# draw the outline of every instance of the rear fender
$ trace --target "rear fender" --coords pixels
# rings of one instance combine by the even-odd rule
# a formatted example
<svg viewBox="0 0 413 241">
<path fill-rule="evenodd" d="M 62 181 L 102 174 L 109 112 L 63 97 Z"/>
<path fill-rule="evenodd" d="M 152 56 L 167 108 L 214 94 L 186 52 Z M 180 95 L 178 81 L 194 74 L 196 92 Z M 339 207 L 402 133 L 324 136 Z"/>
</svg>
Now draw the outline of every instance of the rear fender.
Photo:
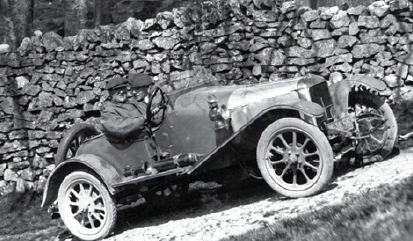
<svg viewBox="0 0 413 241">
<path fill-rule="evenodd" d="M 387 96 L 391 95 L 391 90 L 386 86 L 385 82 L 371 77 L 367 75 L 356 75 L 350 78 L 333 84 L 329 86 L 330 95 L 331 95 L 335 110 L 337 119 L 342 118 L 346 116 L 348 112 L 348 101 L 349 95 L 352 90 L 360 90 L 367 91 L 374 94 L 382 96 Z"/>
<path fill-rule="evenodd" d="M 43 193 L 43 198 L 41 208 L 46 207 L 52 204 L 57 198 L 58 191 L 61 183 L 68 174 L 74 171 L 85 169 L 92 170 L 103 181 L 107 188 L 109 192 L 113 195 L 115 191 L 112 187 L 112 185 L 121 181 L 122 181 L 122 177 L 115 168 L 108 163 L 97 156 L 89 154 L 85 154 L 76 157 L 72 159 L 67 160 L 61 163 L 52 171 L 47 180 L 44 192 Z"/>
</svg>

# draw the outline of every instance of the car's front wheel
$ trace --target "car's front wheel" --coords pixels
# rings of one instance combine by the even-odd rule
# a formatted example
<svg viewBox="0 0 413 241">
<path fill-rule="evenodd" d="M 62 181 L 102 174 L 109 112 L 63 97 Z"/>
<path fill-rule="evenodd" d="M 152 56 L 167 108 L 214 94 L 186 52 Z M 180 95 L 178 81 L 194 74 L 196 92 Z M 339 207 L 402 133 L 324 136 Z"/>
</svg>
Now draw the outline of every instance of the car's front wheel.
<svg viewBox="0 0 413 241">
<path fill-rule="evenodd" d="M 333 151 L 325 135 L 316 127 L 296 118 L 283 118 L 269 125 L 263 132 L 257 146 L 257 164 L 264 179 L 272 189 L 281 194 L 288 197 L 295 198 L 310 196 L 319 193 L 329 181 L 332 175 L 334 166 Z"/>
<path fill-rule="evenodd" d="M 83 240 L 94 240 L 103 238 L 109 235 L 115 226 L 117 214 L 116 207 L 113 198 L 103 184 L 95 175 L 85 171 L 75 171 L 65 177 L 58 191 L 58 206 L 61 218 L 66 226 L 72 234 Z"/>
</svg>

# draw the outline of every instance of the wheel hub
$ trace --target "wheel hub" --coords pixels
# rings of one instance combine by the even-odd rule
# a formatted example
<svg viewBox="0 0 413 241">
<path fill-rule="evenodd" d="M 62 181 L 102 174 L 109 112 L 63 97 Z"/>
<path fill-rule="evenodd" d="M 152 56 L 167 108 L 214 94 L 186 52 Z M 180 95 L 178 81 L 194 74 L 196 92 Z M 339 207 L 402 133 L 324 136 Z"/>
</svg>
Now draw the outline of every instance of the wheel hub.
<svg viewBox="0 0 413 241">
<path fill-rule="evenodd" d="M 87 196 L 81 195 L 83 196 L 81 200 L 79 205 L 79 209 L 84 213 L 89 213 L 93 211 L 93 203 L 94 205 L 92 198 Z"/>
<path fill-rule="evenodd" d="M 290 154 L 288 158 L 288 163 L 291 165 L 297 165 L 298 163 L 298 156 L 295 154 Z"/>
</svg>

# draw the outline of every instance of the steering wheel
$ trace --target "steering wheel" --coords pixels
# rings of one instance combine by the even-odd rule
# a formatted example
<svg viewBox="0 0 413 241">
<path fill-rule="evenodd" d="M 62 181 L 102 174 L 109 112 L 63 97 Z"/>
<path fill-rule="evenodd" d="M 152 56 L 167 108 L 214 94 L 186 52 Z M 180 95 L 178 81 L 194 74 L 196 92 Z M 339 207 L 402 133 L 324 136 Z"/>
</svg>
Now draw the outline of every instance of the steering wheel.
<svg viewBox="0 0 413 241">
<path fill-rule="evenodd" d="M 149 99 L 146 111 L 146 116 L 148 127 L 150 127 L 153 131 L 157 129 L 162 123 L 165 117 L 165 113 L 167 106 L 168 101 L 163 90 L 159 87 L 156 87 L 152 92 L 149 98 Z M 158 112 L 154 114 L 152 112 L 153 108 L 157 108 L 155 107 L 159 108 L 159 112 Z M 155 105 L 157 106 L 152 106 Z"/>
</svg>

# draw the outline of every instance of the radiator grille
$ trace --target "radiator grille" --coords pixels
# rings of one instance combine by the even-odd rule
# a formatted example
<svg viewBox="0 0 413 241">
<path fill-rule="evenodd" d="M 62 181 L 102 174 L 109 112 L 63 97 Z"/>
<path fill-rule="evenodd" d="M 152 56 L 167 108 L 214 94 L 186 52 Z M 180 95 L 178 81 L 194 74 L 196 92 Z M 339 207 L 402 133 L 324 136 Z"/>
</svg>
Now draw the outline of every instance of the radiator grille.
<svg viewBox="0 0 413 241">
<path fill-rule="evenodd" d="M 320 105 L 324 108 L 324 116 L 323 121 L 328 122 L 326 123 L 333 121 L 333 120 L 335 113 L 331 97 L 329 92 L 328 87 L 326 82 L 322 82 L 318 84 L 311 87 L 310 88 L 310 96 L 312 101 Z"/>
</svg>

